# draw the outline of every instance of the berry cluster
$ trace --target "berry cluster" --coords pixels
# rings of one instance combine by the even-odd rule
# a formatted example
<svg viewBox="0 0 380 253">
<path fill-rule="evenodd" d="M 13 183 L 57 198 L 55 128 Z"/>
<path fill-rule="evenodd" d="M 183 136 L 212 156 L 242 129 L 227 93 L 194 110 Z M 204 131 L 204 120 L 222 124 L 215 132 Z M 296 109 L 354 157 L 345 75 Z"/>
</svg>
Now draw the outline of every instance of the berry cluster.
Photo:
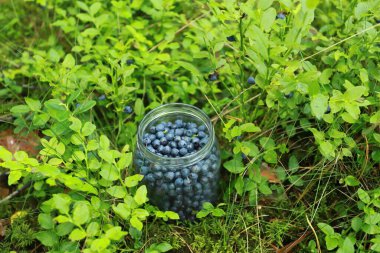
<svg viewBox="0 0 380 253">
<path fill-rule="evenodd" d="M 195 122 L 185 122 L 180 119 L 178 119 L 173 122 L 160 122 L 159 124 L 153 125 L 148 129 L 149 133 L 145 133 L 143 137 L 143 143 L 151 153 L 164 157 L 184 157 L 196 152 L 206 145 L 209 139 L 208 132 L 205 125 L 198 126 Z"/>
<path fill-rule="evenodd" d="M 181 219 L 194 219 L 195 212 L 201 209 L 204 202 L 215 202 L 217 199 L 217 193 L 219 177 L 220 157 L 217 147 L 213 146 L 210 153 L 204 158 L 195 164 L 188 166 L 164 166 L 160 165 L 155 162 L 145 159 L 138 151 L 135 162 L 140 171 L 140 174 L 144 175 L 144 184 L 147 184 L 150 201 L 162 210 L 169 210 L 177 212 Z"/>
</svg>

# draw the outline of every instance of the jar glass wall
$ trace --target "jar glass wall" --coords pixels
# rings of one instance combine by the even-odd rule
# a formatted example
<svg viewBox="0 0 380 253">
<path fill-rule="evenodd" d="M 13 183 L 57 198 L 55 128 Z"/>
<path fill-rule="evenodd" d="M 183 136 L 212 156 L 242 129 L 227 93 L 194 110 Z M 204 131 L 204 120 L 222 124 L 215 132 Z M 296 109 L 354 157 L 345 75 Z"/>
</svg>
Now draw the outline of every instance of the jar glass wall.
<svg viewBox="0 0 380 253">
<path fill-rule="evenodd" d="M 152 204 L 156 205 L 162 210 L 169 210 L 178 212 L 182 219 L 191 219 L 197 211 L 201 209 L 204 202 L 216 202 L 218 194 L 218 186 L 220 175 L 220 165 L 221 161 L 219 148 L 211 122 L 207 115 L 202 111 L 194 106 L 184 104 L 175 103 L 163 105 L 157 108 L 148 113 L 141 122 L 138 129 L 138 136 L 134 161 L 137 171 L 144 176 L 143 182 L 147 185 L 149 197 Z M 186 154 L 183 153 L 176 155 L 175 152 L 168 153 L 157 151 L 162 148 L 164 152 L 167 145 L 173 152 L 172 146 L 181 145 L 181 141 L 185 140 L 192 145 L 202 137 L 198 135 L 208 136 L 201 139 L 199 149 L 187 150 Z M 160 143 L 160 147 L 156 149 L 152 148 L 152 144 L 159 136 L 155 128 L 159 125 L 163 128 L 162 133 L 174 134 L 173 139 L 169 142 Z"/>
</svg>

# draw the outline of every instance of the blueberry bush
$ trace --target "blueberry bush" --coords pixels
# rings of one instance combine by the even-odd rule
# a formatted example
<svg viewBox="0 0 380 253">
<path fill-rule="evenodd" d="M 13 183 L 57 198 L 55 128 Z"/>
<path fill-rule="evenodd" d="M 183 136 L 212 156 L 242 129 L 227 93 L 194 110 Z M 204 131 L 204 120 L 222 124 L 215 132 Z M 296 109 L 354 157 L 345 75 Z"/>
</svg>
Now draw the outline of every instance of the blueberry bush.
<svg viewBox="0 0 380 253">
<path fill-rule="evenodd" d="M 0 141 L 0 180 L 0 187 L 11 191 L 5 196 L 1 195 L 0 246 L 6 252 L 327 252 L 380 252 L 380 36 L 380 1 L 376 0 L 302 0 L 298 1 L 280 0 L 217 1 L 127 0 L 101 1 L 35 0 L 23 1 L 1 0 L 0 5 L 0 102 L 0 131 L 11 129 L 21 137 L 33 133 L 40 137 L 37 156 L 21 150 L 12 152 Z M 174 187 L 170 184 L 149 185 L 149 173 L 144 173 L 143 160 L 136 148 L 138 126 L 146 114 L 160 105 L 174 102 L 195 105 L 209 115 L 221 150 L 206 160 L 208 171 L 220 156 L 220 176 L 203 176 L 186 168 L 164 174 L 177 190 L 184 192 L 187 176 L 204 178 L 199 191 L 205 192 L 216 186 L 221 190 L 213 201 L 201 201 L 191 194 L 185 205 L 196 209 L 195 220 L 180 219 L 182 209 L 162 206 L 151 195 L 159 188 Z M 202 134 L 201 126 L 189 122 L 181 134 L 172 128 L 180 122 L 171 122 L 172 127 L 165 131 L 165 125 L 156 125 L 143 140 L 153 153 L 184 158 L 193 150 L 202 149 L 202 140 L 210 137 Z"/>
</svg>

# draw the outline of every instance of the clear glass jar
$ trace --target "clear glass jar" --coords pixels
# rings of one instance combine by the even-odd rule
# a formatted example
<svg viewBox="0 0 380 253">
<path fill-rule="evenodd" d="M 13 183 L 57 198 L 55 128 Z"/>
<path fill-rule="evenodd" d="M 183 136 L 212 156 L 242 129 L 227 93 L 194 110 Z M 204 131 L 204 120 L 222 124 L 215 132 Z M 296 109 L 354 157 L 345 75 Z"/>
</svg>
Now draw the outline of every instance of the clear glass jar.
<svg viewBox="0 0 380 253">
<path fill-rule="evenodd" d="M 182 219 L 192 219 L 197 211 L 201 209 L 204 202 L 216 202 L 218 194 L 218 186 L 220 175 L 220 167 L 221 161 L 219 147 L 217 140 L 214 133 L 214 129 L 208 116 L 202 111 L 194 106 L 178 103 L 172 103 L 163 105 L 153 110 L 146 115 L 141 122 L 138 129 L 137 143 L 134 161 L 137 171 L 144 176 L 143 182 L 147 186 L 149 196 L 151 203 L 157 206 L 162 210 L 169 210 L 177 212 Z M 151 152 L 144 143 L 143 138 L 144 134 L 148 133 L 151 127 L 163 122 L 174 122 L 175 120 L 196 123 L 198 127 L 201 126 L 208 135 L 208 140 L 203 147 L 194 153 L 181 157 L 164 157 Z"/>
</svg>

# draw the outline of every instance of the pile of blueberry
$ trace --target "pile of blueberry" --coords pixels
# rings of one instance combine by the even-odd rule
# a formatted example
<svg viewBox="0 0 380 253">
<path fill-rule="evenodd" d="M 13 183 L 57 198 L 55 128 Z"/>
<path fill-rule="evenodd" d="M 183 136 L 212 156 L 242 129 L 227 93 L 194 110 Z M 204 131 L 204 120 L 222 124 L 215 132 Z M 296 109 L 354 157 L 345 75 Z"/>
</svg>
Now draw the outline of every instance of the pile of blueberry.
<svg viewBox="0 0 380 253">
<path fill-rule="evenodd" d="M 162 122 L 149 128 L 149 133 L 145 133 L 143 137 L 143 143 L 149 151 L 157 155 L 165 157 L 183 157 L 195 153 L 208 143 L 209 137 L 207 133 L 205 124 L 199 126 L 193 122 L 185 122 L 179 118 L 175 122 Z"/>
<path fill-rule="evenodd" d="M 146 158 L 138 148 L 136 151 L 135 164 L 140 174 L 144 175 L 143 183 L 147 185 L 150 201 L 162 210 L 169 210 L 177 212 L 181 219 L 194 219 L 196 212 L 201 209 L 204 202 L 215 202 L 217 198 L 220 173 L 220 152 L 215 142 L 208 153 L 201 159 L 190 164 L 182 165 L 173 164 L 167 165 L 161 164 L 159 158 L 152 160 Z M 159 156 L 171 158 L 185 157 L 198 151 L 204 147 L 210 138 L 207 129 L 204 125 L 198 125 L 193 122 L 186 122 L 179 119 L 172 122 L 162 122 L 149 128 L 143 139 L 143 144 L 153 153 Z"/>
</svg>

